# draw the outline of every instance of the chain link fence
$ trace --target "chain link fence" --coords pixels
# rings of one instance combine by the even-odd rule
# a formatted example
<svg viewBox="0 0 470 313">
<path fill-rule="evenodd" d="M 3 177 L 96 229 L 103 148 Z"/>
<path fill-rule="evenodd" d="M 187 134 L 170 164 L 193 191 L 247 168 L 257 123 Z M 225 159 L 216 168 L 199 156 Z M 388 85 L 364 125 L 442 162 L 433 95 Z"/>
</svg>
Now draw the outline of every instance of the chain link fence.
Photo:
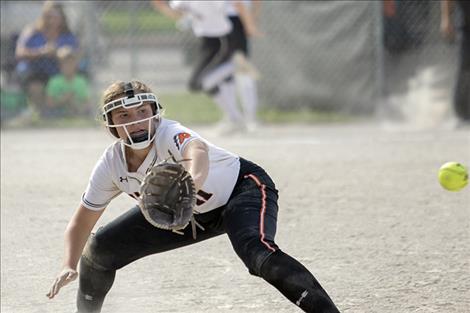
<svg viewBox="0 0 470 313">
<path fill-rule="evenodd" d="M 266 36 L 252 40 L 251 59 L 263 76 L 259 82 L 260 105 L 290 110 L 303 108 L 364 114 L 380 113 L 385 116 L 397 117 L 422 115 L 425 109 L 440 107 L 442 112 L 449 107 L 450 95 L 454 81 L 456 46 L 442 40 L 439 33 L 440 10 L 438 1 L 265 1 L 262 5 L 259 26 Z M 147 82 L 159 93 L 173 93 L 186 92 L 193 57 L 197 50 L 197 41 L 189 30 L 178 30 L 172 21 L 154 10 L 150 1 L 63 1 L 64 6 L 71 30 L 78 36 L 94 98 L 98 97 L 102 89 L 112 81 L 137 78 Z M 16 88 L 14 48 L 16 35 L 27 25 L 35 21 L 41 14 L 42 1 L 1 1 L 2 79 L 2 108 L 7 106 L 7 95 Z"/>
<path fill-rule="evenodd" d="M 444 40 L 440 33 L 440 1 L 393 1 L 384 7 L 383 24 L 383 41 L 384 45 L 383 58 L 383 89 L 381 93 L 383 101 L 379 112 L 386 116 L 407 121 L 424 127 L 438 125 L 452 115 L 451 102 L 457 68 L 457 42 L 451 42 Z M 459 16 L 457 11 L 457 25 Z"/>
</svg>

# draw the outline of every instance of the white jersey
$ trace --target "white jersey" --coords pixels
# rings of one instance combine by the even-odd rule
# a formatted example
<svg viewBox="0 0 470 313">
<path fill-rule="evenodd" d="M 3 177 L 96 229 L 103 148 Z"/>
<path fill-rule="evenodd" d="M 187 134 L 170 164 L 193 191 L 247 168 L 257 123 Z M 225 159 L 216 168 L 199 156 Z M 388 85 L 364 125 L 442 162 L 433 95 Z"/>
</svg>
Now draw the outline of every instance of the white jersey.
<svg viewBox="0 0 470 313">
<path fill-rule="evenodd" d="M 195 35 L 199 37 L 219 37 L 224 36 L 230 33 L 232 29 L 232 26 L 226 14 L 226 1 L 170 1 L 170 7 L 177 10 L 183 11 L 191 20 L 191 26 Z"/>
<path fill-rule="evenodd" d="M 165 119 L 161 119 L 156 131 L 157 133 L 151 149 L 146 158 L 136 172 L 129 172 L 125 158 L 123 141 L 118 141 L 107 148 L 95 166 L 92 173 L 86 190 L 82 197 L 81 204 L 91 210 L 100 210 L 106 207 L 111 200 L 123 192 L 137 200 L 141 183 L 146 174 L 152 166 L 169 158 L 171 161 L 183 159 L 182 152 L 188 143 L 197 139 L 207 144 L 209 157 L 209 169 L 208 176 L 197 196 L 197 201 L 194 213 L 204 213 L 226 204 L 232 192 L 238 177 L 240 166 L 239 157 L 234 154 L 212 144 L 193 131 L 183 126 L 177 122 Z"/>
</svg>

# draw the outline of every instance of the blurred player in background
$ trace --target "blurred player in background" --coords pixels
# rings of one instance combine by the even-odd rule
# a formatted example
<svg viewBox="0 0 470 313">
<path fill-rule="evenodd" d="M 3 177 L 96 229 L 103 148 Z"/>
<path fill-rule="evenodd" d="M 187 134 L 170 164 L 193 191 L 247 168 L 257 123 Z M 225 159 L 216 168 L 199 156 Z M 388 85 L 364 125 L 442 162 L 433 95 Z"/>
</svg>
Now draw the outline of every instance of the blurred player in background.
<svg viewBox="0 0 470 313">
<path fill-rule="evenodd" d="M 261 5 L 261 1 L 253 1 L 247 0 L 237 1 L 227 1 L 227 13 L 232 24 L 232 31 L 229 38 L 234 51 L 234 61 L 236 68 L 236 72 L 235 76 L 237 85 L 238 94 L 242 105 L 247 128 L 250 131 L 255 130 L 258 124 L 256 116 L 258 103 L 258 99 L 256 81 L 259 77 L 259 73 L 255 67 L 248 61 L 250 47 L 249 42 L 249 37 L 259 37 L 263 36 L 257 26 L 257 22 Z"/>
<path fill-rule="evenodd" d="M 453 98 L 454 109 L 461 125 L 470 125 L 470 1 L 459 0 L 455 1 L 451 0 L 441 1 L 441 32 L 448 40 L 453 40 L 455 36 L 454 20 L 452 18 L 456 1 L 461 13 L 461 23 L 460 28 L 461 32 L 457 79 L 454 92 L 454 100 Z"/>
<path fill-rule="evenodd" d="M 203 91 L 209 94 L 225 115 L 221 131 L 228 134 L 245 129 L 245 122 L 242 114 L 237 104 L 236 91 L 234 76 L 235 67 L 232 61 L 233 49 L 229 41 L 229 36 L 232 30 L 232 25 L 226 14 L 226 1 L 171 1 L 153 0 L 154 7 L 167 16 L 178 21 L 183 18 L 188 20 L 194 33 L 200 40 L 200 50 L 189 83 L 190 91 Z"/>
<path fill-rule="evenodd" d="M 277 226 L 278 204 L 278 192 L 270 176 L 259 166 L 235 154 L 214 145 L 193 131 L 176 122 L 162 118 L 161 106 L 150 88 L 140 81 L 114 83 L 104 92 L 102 109 L 105 125 L 116 141 L 108 147 L 94 169 L 80 205 L 70 221 L 65 232 L 65 250 L 62 270 L 54 281 L 47 296 L 52 299 L 62 287 L 74 280 L 79 274 L 79 288 L 77 298 L 78 313 L 100 313 L 106 295 L 112 287 L 117 270 L 143 257 L 190 245 L 226 233 L 235 251 L 251 274 L 264 279 L 305 312 L 326 313 L 338 313 L 338 310 L 326 292 L 311 273 L 299 262 L 281 250 L 274 241 Z M 181 163 L 193 178 L 197 194 L 194 217 L 201 230 L 196 233 L 189 225 L 178 233 L 158 228 L 149 223 L 138 206 L 133 207 L 90 236 L 91 231 L 109 203 L 122 192 L 126 193 L 138 201 L 141 182 L 153 166 L 165 160 L 187 160 Z M 76 268 L 80 259 L 79 273 Z"/>
</svg>

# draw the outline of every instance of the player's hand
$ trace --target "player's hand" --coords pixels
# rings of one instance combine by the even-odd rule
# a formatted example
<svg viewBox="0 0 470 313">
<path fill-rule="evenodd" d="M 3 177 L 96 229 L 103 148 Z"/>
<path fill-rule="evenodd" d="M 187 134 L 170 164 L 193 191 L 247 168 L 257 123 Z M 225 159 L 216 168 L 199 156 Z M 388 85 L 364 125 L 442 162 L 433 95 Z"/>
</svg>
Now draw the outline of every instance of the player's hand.
<svg viewBox="0 0 470 313">
<path fill-rule="evenodd" d="M 46 56 L 55 56 L 56 54 L 57 48 L 55 44 L 55 43 L 48 42 L 41 50 L 43 55 Z"/>
<path fill-rule="evenodd" d="M 53 297 L 58 294 L 59 290 L 64 286 L 68 284 L 77 278 L 78 274 L 76 270 L 67 267 L 62 270 L 56 278 L 53 283 L 49 291 L 46 295 L 49 299 L 55 298 Z"/>
</svg>

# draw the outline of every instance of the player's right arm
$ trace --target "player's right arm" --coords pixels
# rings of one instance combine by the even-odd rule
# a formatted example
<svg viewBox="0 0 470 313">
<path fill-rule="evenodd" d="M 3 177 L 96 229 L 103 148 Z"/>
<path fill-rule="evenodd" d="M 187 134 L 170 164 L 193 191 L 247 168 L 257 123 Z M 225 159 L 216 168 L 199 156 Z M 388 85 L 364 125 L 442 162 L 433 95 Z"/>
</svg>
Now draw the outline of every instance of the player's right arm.
<svg viewBox="0 0 470 313">
<path fill-rule="evenodd" d="M 61 288 L 77 278 L 77 265 L 88 238 L 94 226 L 111 200 L 121 192 L 113 182 L 110 164 L 113 154 L 113 146 L 107 149 L 95 166 L 92 172 L 90 180 L 82 198 L 81 204 L 74 213 L 65 230 L 63 263 L 61 272 L 57 276 L 52 285 L 47 295 L 51 299 L 58 293 Z"/>
<path fill-rule="evenodd" d="M 45 56 L 51 56 L 55 55 L 56 49 L 55 45 L 52 43 L 47 43 L 46 45 L 36 48 L 29 48 L 27 45 L 28 40 L 29 40 L 33 33 L 33 29 L 31 27 L 27 27 L 27 28 L 23 30 L 19 37 L 16 45 L 15 56 L 18 60 L 22 60 L 26 59 L 27 60 Z"/>
<path fill-rule="evenodd" d="M 454 38 L 455 32 L 453 25 L 452 18 L 452 14 L 454 6 L 454 2 L 451 0 L 441 0 L 441 23 L 440 27 L 442 35 L 443 35 L 445 39 L 451 40 Z"/>
<path fill-rule="evenodd" d="M 91 231 L 102 214 L 105 209 L 99 211 L 91 210 L 82 205 L 80 205 L 69 222 L 65 231 L 65 239 L 63 263 L 61 272 L 57 276 L 52 285 L 47 295 L 51 299 L 58 293 L 61 288 L 77 278 L 78 275 L 77 270 L 77 266 L 83 250 Z"/>
<path fill-rule="evenodd" d="M 174 8 L 169 5 L 166 1 L 162 0 L 153 0 L 152 3 L 154 8 L 166 16 L 174 20 L 178 20 L 182 17 L 183 13 L 181 11 Z"/>
<path fill-rule="evenodd" d="M 104 211 L 104 209 L 99 211 L 90 210 L 82 205 L 81 204 L 72 217 L 65 231 L 65 247 L 63 268 L 67 267 L 72 269 L 76 269 L 84 247 L 91 232 L 96 223 Z"/>
</svg>

